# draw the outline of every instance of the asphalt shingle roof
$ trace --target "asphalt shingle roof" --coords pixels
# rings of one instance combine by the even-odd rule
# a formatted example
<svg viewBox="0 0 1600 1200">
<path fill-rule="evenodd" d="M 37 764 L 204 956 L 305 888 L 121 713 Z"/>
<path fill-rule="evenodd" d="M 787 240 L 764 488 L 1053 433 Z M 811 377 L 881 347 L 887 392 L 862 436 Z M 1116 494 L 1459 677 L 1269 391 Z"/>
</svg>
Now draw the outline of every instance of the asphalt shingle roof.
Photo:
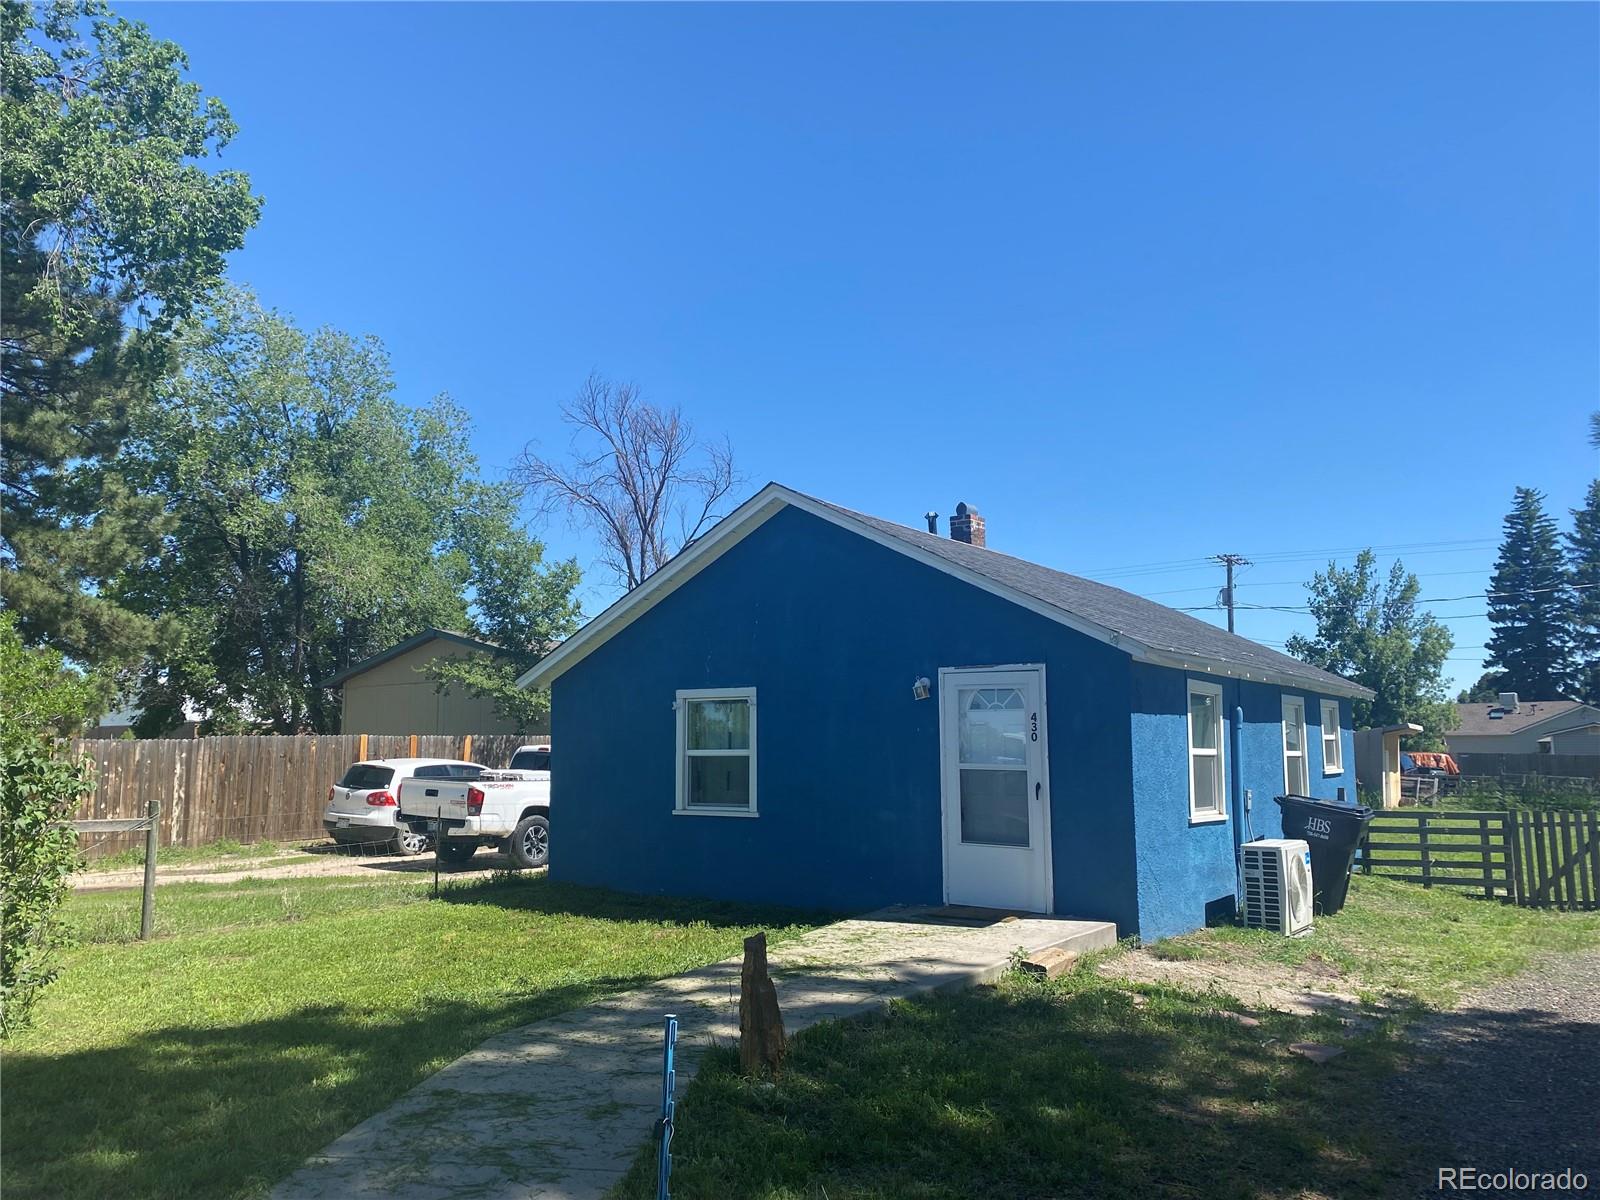
<svg viewBox="0 0 1600 1200">
<path fill-rule="evenodd" d="M 1477 736 L 1482 735 L 1508 735 L 1563 714 L 1572 713 L 1577 724 L 1584 723 L 1574 710 L 1587 708 L 1582 702 L 1569 700 L 1539 701 L 1520 700 L 1516 713 L 1506 712 L 1499 718 L 1490 718 L 1489 713 L 1498 708 L 1498 704 L 1485 702 L 1455 705 L 1459 725 L 1449 733 Z M 1591 712 L 1586 719 L 1594 719 Z"/>
<path fill-rule="evenodd" d="M 1100 583 L 995 551 L 846 509 L 815 497 L 809 499 L 864 524 L 880 534 L 898 539 L 1093 624 L 1130 638 L 1150 648 L 1298 680 L 1311 688 L 1335 684 L 1341 695 L 1360 685 L 1146 598 Z"/>
</svg>

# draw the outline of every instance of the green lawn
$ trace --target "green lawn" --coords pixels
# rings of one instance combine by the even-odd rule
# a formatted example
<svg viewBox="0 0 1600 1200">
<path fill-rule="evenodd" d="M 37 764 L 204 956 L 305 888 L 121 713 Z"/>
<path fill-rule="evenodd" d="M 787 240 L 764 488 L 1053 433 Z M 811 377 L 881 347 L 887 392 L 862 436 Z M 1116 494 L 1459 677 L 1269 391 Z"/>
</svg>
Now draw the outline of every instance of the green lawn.
<svg viewBox="0 0 1600 1200">
<path fill-rule="evenodd" d="M 1286 938 L 1260 930 L 1224 927 L 1198 932 L 1157 945 L 1183 945 L 1200 957 L 1230 955 L 1295 965 L 1319 958 L 1347 974 L 1348 980 L 1337 985 L 1339 990 L 1354 990 L 1371 999 L 1408 999 L 1429 1007 L 1449 1007 L 1465 989 L 1524 969 L 1536 956 L 1600 947 L 1600 913 L 1565 913 L 1517 907 L 1448 888 L 1424 889 L 1419 885 L 1357 875 L 1352 880 L 1350 902 L 1337 917 L 1318 917 L 1312 934 L 1302 938 Z"/>
<path fill-rule="evenodd" d="M 808 914 L 707 903 L 625 897 L 523 876 L 498 876 L 447 887 L 442 900 L 430 901 L 428 881 L 329 878 L 163 886 L 157 900 L 159 938 L 145 944 L 130 939 L 137 926 L 137 891 L 96 893 L 75 897 L 68 910 L 88 941 L 64 956 L 62 975 L 41 1000 L 35 1026 L 5 1046 L 5 1103 L 0 1113 L 5 1194 L 13 1198 L 257 1197 L 311 1153 L 495 1032 L 738 953 L 742 938 L 759 927 L 781 942 L 821 920 Z"/>
<path fill-rule="evenodd" d="M 1407 999 L 1360 1033 L 1330 1017 L 1263 1014 L 1258 1028 L 1219 1016 L 1219 997 L 1122 982 L 1082 969 L 1047 986 L 1013 976 L 992 987 L 896 1004 L 882 1016 L 817 1026 L 798 1035 L 777 1082 L 746 1080 L 730 1051 L 712 1055 L 680 1103 L 673 1186 L 675 1200 L 737 1196 L 769 1200 L 954 1200 L 958 1198 L 1168 1196 L 1192 1200 L 1388 1196 L 1423 1190 L 1439 1148 L 1407 1141 L 1404 1127 L 1383 1119 L 1373 1092 L 1411 1053 L 1399 1032 L 1427 1004 L 1449 1004 L 1466 986 L 1524 966 L 1532 955 L 1600 945 L 1600 917 L 1526 910 L 1380 880 L 1357 879 L 1346 913 L 1319 921 L 1315 936 L 1299 941 L 1243 930 L 1212 930 L 1160 944 L 1176 959 L 1255 958 L 1272 965 L 1321 958 L 1351 973 L 1363 992 Z M 646 1148 L 615 1195 L 640 1200 L 653 1195 L 654 1161 Z M 1344 1045 L 1344 1055 L 1317 1066 L 1286 1050 L 1297 1040 Z"/>
</svg>

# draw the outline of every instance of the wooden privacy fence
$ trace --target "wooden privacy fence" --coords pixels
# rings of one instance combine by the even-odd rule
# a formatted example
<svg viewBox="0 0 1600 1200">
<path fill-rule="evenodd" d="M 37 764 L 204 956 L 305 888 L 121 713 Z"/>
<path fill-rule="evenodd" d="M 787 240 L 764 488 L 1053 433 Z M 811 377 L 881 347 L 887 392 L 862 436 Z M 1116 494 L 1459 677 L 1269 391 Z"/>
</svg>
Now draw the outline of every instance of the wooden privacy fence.
<svg viewBox="0 0 1600 1200">
<path fill-rule="evenodd" d="M 1383 811 L 1374 815 L 1360 845 L 1360 869 L 1364 872 L 1434 886 L 1462 887 L 1527 906 L 1575 909 L 1600 909 L 1600 814 L 1590 811 L 1550 810 L 1473 811 L 1408 811 Z"/>
<path fill-rule="evenodd" d="M 1511 777 L 1532 776 L 1595 780 L 1600 780 L 1600 755 L 1556 754 L 1515 754 L 1466 752 L 1453 755 L 1463 775 L 1491 777 Z"/>
<path fill-rule="evenodd" d="M 548 745 L 548 738 L 507 735 L 258 735 L 138 740 L 74 740 L 70 750 L 87 755 L 94 765 L 96 785 L 75 816 L 79 821 L 143 818 L 151 799 L 161 802 L 159 837 L 162 846 L 197 846 L 225 838 L 245 842 L 289 840 L 323 836 L 321 818 L 329 788 L 350 764 L 363 758 L 408 757 L 466 758 L 491 766 L 506 767 L 516 747 L 529 741 Z M 88 858 L 127 850 L 141 841 L 141 834 L 116 833 L 82 838 L 82 848 Z"/>
</svg>

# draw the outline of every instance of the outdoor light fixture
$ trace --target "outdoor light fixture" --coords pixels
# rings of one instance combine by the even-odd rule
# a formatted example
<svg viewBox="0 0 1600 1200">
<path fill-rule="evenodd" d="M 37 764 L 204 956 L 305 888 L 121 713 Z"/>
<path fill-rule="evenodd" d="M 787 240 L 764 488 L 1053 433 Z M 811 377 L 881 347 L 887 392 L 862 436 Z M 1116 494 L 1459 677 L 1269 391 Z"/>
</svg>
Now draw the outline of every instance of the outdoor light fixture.
<svg viewBox="0 0 1600 1200">
<path fill-rule="evenodd" d="M 913 685 L 913 695 L 915 700 L 925 700 L 930 697 L 931 683 L 929 678 L 925 676 L 917 678 Z"/>
</svg>

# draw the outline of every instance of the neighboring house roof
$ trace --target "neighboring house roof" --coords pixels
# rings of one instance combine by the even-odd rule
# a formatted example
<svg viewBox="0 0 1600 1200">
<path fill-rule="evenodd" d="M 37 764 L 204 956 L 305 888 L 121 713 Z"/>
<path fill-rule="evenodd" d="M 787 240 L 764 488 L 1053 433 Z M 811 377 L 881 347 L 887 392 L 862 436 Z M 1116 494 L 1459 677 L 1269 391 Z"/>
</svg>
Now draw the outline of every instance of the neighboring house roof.
<svg viewBox="0 0 1600 1200">
<path fill-rule="evenodd" d="M 988 549 L 844 509 L 772 482 L 640 585 L 625 595 L 518 680 L 520 686 L 541 686 L 555 678 L 785 507 L 798 508 L 1127 652 L 1136 659 L 1170 667 L 1312 689 L 1336 695 L 1371 699 L 1371 690 L 1145 598 Z"/>
<path fill-rule="evenodd" d="M 436 639 L 491 653 L 499 653 L 502 647 L 462 633 L 430 627 L 418 634 L 375 655 L 354 664 L 321 681 L 321 687 L 337 687 L 354 677 Z"/>
<path fill-rule="evenodd" d="M 1600 719 L 1600 711 L 1579 701 L 1556 700 L 1552 701 L 1520 701 L 1516 712 L 1505 711 L 1495 702 L 1482 702 L 1456 705 L 1457 726 L 1445 735 L 1487 736 L 1516 734 L 1551 721 L 1567 728 L 1569 720 L 1574 728 Z M 1498 717 L 1489 716 L 1494 710 L 1503 713 Z"/>
</svg>

